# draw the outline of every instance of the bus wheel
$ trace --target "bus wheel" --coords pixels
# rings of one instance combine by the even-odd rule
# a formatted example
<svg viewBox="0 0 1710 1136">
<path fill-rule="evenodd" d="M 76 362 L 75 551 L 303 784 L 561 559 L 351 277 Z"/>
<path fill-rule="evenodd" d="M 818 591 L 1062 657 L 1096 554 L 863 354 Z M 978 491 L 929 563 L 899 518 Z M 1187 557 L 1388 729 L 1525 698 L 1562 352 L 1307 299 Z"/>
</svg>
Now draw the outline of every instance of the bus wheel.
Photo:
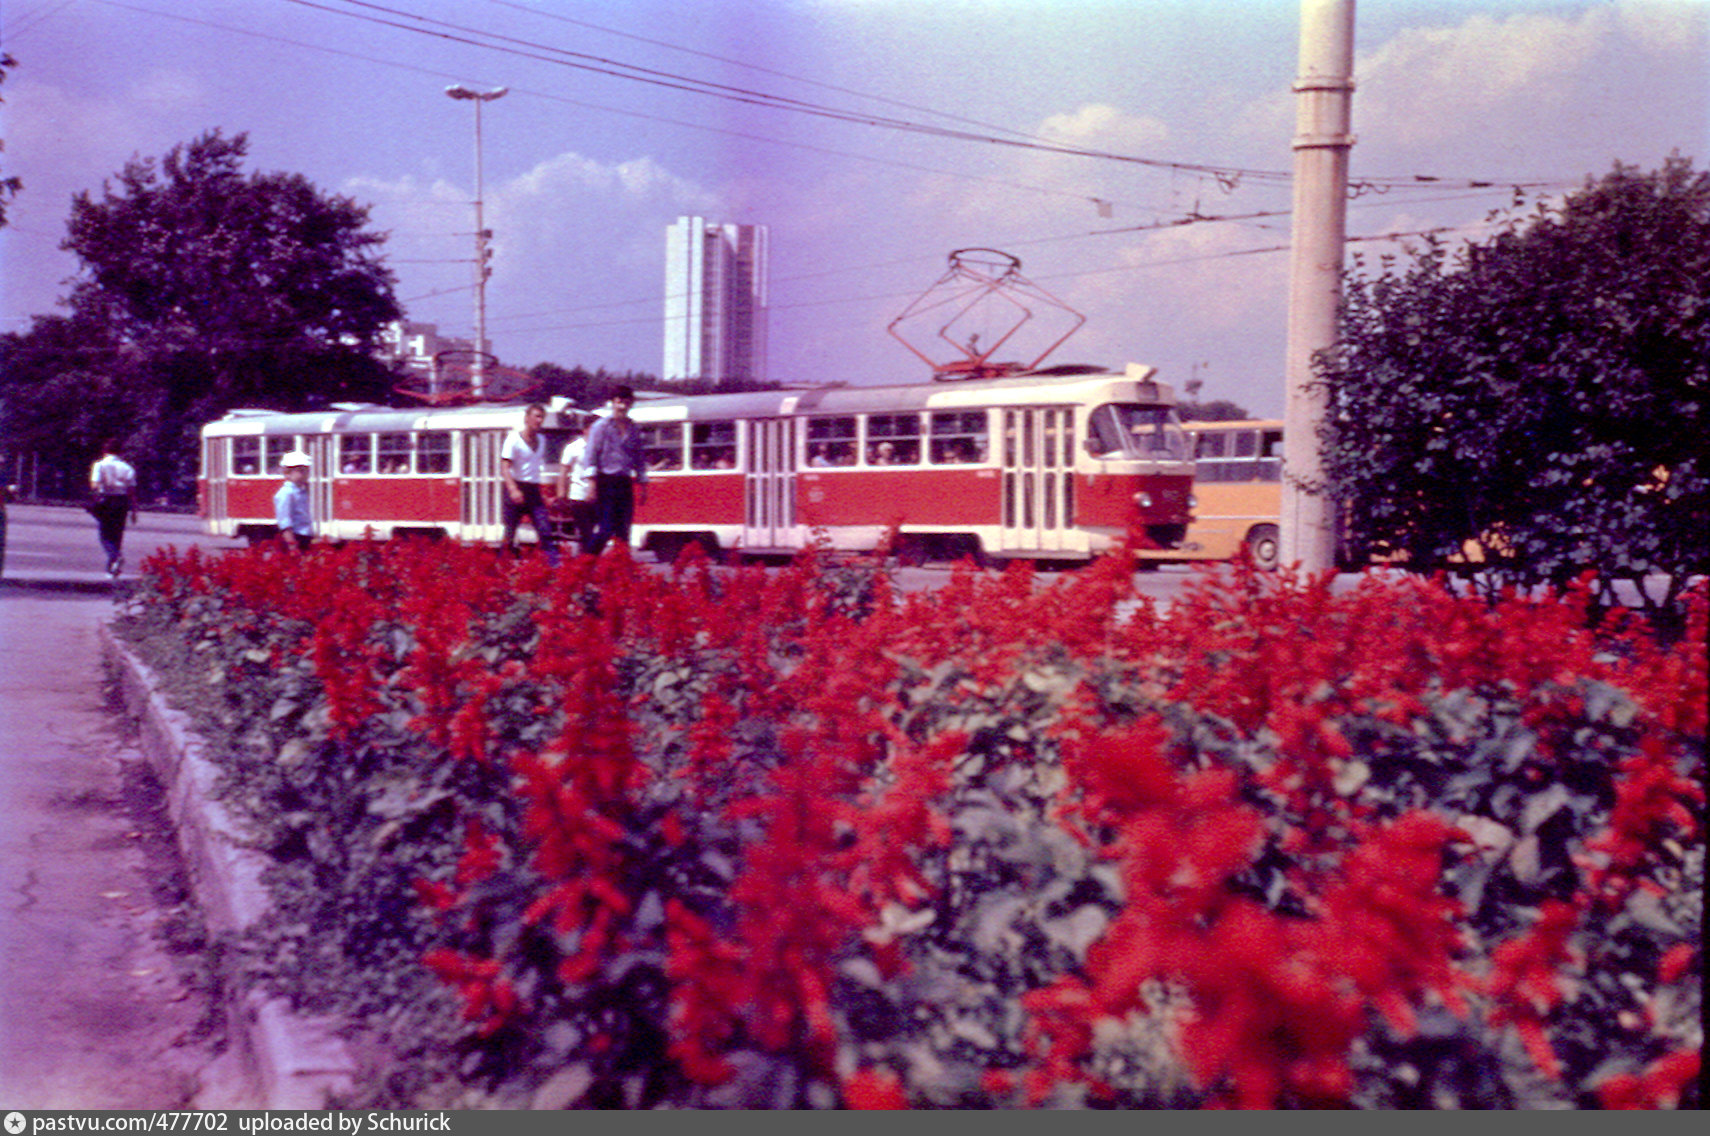
<svg viewBox="0 0 1710 1136">
<path fill-rule="evenodd" d="M 1278 567 L 1280 559 L 1280 534 L 1276 525 L 1259 525 L 1250 530 L 1245 541 L 1245 546 L 1254 565 L 1261 570 L 1272 571 Z"/>
</svg>

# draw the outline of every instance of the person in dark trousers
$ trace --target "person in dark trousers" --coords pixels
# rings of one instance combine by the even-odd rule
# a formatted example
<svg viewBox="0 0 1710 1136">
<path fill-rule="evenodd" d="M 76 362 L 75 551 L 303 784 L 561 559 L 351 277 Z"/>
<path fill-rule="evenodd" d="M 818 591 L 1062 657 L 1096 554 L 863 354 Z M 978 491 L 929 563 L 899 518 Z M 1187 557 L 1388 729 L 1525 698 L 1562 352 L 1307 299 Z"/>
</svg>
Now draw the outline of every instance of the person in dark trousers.
<svg viewBox="0 0 1710 1136">
<path fill-rule="evenodd" d="M 136 495 L 136 474 L 134 468 L 120 456 L 117 441 L 111 438 L 102 442 L 101 457 L 91 466 L 90 483 L 93 499 L 90 509 L 98 524 L 99 539 L 107 558 L 107 573 L 116 580 L 123 567 L 122 540 L 127 519 L 134 523 L 137 518 Z"/>
<path fill-rule="evenodd" d="M 578 420 L 570 428 L 573 436 L 563 449 L 560 460 L 555 507 L 558 516 L 572 526 L 579 550 L 586 552 L 590 547 L 595 524 L 595 509 L 593 481 L 590 470 L 583 462 L 587 439 L 583 424 Z"/>
<path fill-rule="evenodd" d="M 501 450 L 501 466 L 504 480 L 503 519 L 503 548 L 509 552 L 516 552 L 516 536 L 521 520 L 526 516 L 534 527 L 538 540 L 550 563 L 557 565 L 560 560 L 555 528 L 549 514 L 542 489 L 544 470 L 544 441 L 539 432 L 547 414 L 545 407 L 535 402 L 525 409 L 523 425 L 507 435 Z"/>
<path fill-rule="evenodd" d="M 613 538 L 627 544 L 635 509 L 645 503 L 647 477 L 644 448 L 640 428 L 629 416 L 634 403 L 634 392 L 629 386 L 619 386 L 610 399 L 611 415 L 597 421 L 589 431 L 582 462 L 593 473 L 596 524 L 588 551 L 597 556 Z"/>
<path fill-rule="evenodd" d="M 306 551 L 311 544 L 313 533 L 312 511 L 308 487 L 312 462 L 308 454 L 292 450 L 281 458 L 281 469 L 284 481 L 274 495 L 275 521 L 282 537 L 290 547 L 300 551 Z"/>
</svg>

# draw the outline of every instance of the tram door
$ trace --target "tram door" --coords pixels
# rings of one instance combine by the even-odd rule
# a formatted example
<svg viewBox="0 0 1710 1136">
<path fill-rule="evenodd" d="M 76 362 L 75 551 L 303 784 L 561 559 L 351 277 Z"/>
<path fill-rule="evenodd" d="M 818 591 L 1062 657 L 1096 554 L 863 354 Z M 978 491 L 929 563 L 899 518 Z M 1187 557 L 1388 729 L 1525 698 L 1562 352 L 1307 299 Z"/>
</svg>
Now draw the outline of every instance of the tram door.
<svg viewBox="0 0 1710 1136">
<path fill-rule="evenodd" d="M 742 546 L 748 549 L 793 549 L 797 544 L 795 504 L 796 419 L 767 419 L 748 422 L 745 510 Z"/>
<path fill-rule="evenodd" d="M 1074 542 L 1070 532 L 1073 514 L 1071 473 L 1074 459 L 1073 409 L 1068 407 L 1015 408 L 1002 411 L 1003 478 L 1000 550 L 1012 554 L 1036 553 L 1046 555 L 1073 550 Z"/>
<path fill-rule="evenodd" d="M 467 430 L 462 434 L 461 509 L 462 539 L 495 542 L 502 537 L 502 520 L 500 500 L 502 481 L 499 456 L 504 432 L 499 430 Z"/>
<path fill-rule="evenodd" d="M 201 502 L 203 520 L 207 533 L 220 535 L 230 535 L 233 530 L 230 521 L 228 493 L 232 442 L 230 437 L 203 438 L 203 498 Z"/>
<path fill-rule="evenodd" d="M 337 526 L 339 519 L 334 510 L 334 473 L 337 469 L 336 435 L 322 432 L 302 439 L 306 444 L 302 447 L 311 459 L 311 476 L 309 488 L 312 516 L 316 535 L 344 535 L 328 531 Z"/>
</svg>

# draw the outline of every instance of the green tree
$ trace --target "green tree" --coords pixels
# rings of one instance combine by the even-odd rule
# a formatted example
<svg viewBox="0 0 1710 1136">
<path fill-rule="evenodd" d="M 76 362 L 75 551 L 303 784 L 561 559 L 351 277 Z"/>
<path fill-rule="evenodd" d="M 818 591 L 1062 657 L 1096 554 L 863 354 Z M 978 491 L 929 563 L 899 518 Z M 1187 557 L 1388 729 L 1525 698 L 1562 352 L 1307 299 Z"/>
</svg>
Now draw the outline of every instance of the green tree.
<svg viewBox="0 0 1710 1136">
<path fill-rule="evenodd" d="M 385 236 L 367 230 L 368 209 L 347 198 L 325 195 L 300 174 L 242 172 L 248 135 L 225 138 L 216 130 L 172 149 L 162 160 L 135 158 L 97 196 L 86 191 L 75 196 L 63 245 L 82 262 L 72 282 L 70 321 L 42 317 L 29 334 L 8 341 L 0 407 L 11 445 L 82 462 L 108 420 L 120 420 L 148 492 L 186 497 L 193 484 L 200 424 L 240 405 L 301 410 L 335 400 L 381 400 L 389 393 L 393 377 L 373 356 L 381 328 L 399 315 L 391 274 L 378 257 Z M 87 335 L 81 344 L 66 342 L 68 325 Z"/>
<path fill-rule="evenodd" d="M 1230 400 L 1216 399 L 1208 402 L 1188 401 L 1180 402 L 1177 407 L 1179 417 L 1184 421 L 1216 422 L 1249 420 L 1254 417 L 1246 407 Z"/>
<path fill-rule="evenodd" d="M 1422 571 L 1466 565 L 1467 542 L 1478 545 L 1482 580 L 1491 585 L 1564 584 L 1589 569 L 1598 572 L 1608 600 L 1615 581 L 1665 577 L 1666 584 L 1645 594 L 1647 608 L 1670 613 L 1687 578 L 1710 569 L 1705 459 L 1705 393 L 1710 381 L 1710 177 L 1676 154 L 1651 173 L 1621 164 L 1560 201 L 1506 217 L 1494 238 L 1453 251 L 1435 241 L 1369 271 L 1358 262 L 1348 281 L 1339 347 L 1318 360 L 1335 409 L 1325 433 L 1327 478 L 1355 554 L 1389 554 Z"/>
</svg>

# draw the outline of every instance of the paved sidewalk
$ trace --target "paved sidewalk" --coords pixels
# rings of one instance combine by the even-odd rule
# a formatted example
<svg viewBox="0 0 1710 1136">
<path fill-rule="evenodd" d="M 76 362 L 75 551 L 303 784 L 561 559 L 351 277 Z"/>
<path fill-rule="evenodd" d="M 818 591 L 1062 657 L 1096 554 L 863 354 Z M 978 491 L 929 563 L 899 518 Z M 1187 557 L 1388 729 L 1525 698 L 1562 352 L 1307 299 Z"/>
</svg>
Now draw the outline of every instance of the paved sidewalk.
<svg viewBox="0 0 1710 1136">
<path fill-rule="evenodd" d="M 157 786 L 106 697 L 98 638 L 99 624 L 111 615 L 110 581 L 63 578 L 39 586 L 0 588 L 0 859 L 0 957 L 7 965 L 0 987 L 0 1110 L 58 1108 L 180 1108 L 212 1100 L 233 1107 L 222 1070 L 223 1021 L 197 974 L 193 907 L 185 907 L 177 851 L 161 810 Z"/>
</svg>

